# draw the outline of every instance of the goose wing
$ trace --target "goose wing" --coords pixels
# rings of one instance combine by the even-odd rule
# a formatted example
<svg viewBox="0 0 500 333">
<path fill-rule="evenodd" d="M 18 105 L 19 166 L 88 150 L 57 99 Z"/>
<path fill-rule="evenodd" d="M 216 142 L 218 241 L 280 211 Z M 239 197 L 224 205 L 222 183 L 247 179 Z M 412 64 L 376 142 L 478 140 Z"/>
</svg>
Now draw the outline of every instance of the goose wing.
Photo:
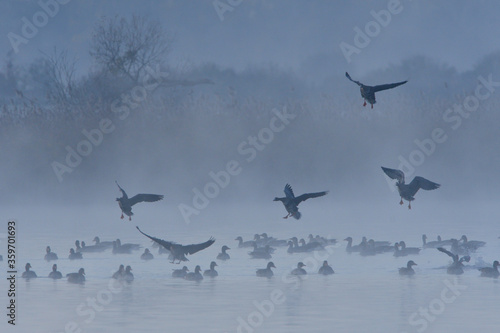
<svg viewBox="0 0 500 333">
<path fill-rule="evenodd" d="M 177 245 L 176 243 L 163 240 L 149 235 L 141 231 L 138 226 L 136 226 L 137 230 L 142 234 L 162 246 L 166 249 L 170 251 L 172 245 Z"/>
<path fill-rule="evenodd" d="M 395 169 L 385 168 L 386 167 L 381 167 L 384 173 L 392 179 L 395 179 L 401 183 L 404 183 L 405 181 L 405 176 L 403 172 L 403 171 Z"/>
<path fill-rule="evenodd" d="M 295 198 L 295 196 L 292 189 L 291 185 L 287 184 L 286 185 L 284 189 L 284 192 L 287 198 L 291 199 Z"/>
<path fill-rule="evenodd" d="M 203 243 L 197 244 L 186 245 L 182 246 L 182 251 L 183 249 L 184 254 L 193 254 L 211 246 L 215 241 L 215 240 L 212 236 L 209 240 Z"/>
<path fill-rule="evenodd" d="M 322 191 L 324 192 L 306 193 L 301 195 L 295 199 L 297 205 L 301 202 L 306 200 L 310 198 L 314 198 L 323 196 L 327 194 L 329 192 L 327 191 Z"/>
<path fill-rule="evenodd" d="M 429 190 L 433 190 L 439 188 L 440 184 L 435 183 L 424 178 L 419 176 L 418 176 L 413 179 L 409 185 L 409 189 L 410 193 L 411 196 L 415 195 L 419 189 Z"/>
<path fill-rule="evenodd" d="M 164 196 L 163 195 L 151 194 L 138 194 L 130 198 L 130 205 L 132 206 L 140 202 L 155 202 L 163 199 Z"/>
<path fill-rule="evenodd" d="M 372 87 L 372 90 L 374 93 L 380 91 L 391 89 L 404 84 L 408 82 L 406 81 L 402 81 L 400 82 L 388 84 L 377 85 Z"/>
<path fill-rule="evenodd" d="M 438 247 L 437 250 L 446 254 L 451 257 L 454 261 L 457 261 L 458 257 L 458 256 L 447 250 L 441 247 Z"/>
<path fill-rule="evenodd" d="M 126 193 L 120 186 L 115 179 L 115 182 L 121 192 L 123 197 L 127 199 L 128 199 L 128 197 Z"/>
<path fill-rule="evenodd" d="M 355 83 L 359 86 L 362 86 L 362 84 L 358 81 L 353 80 L 349 74 L 348 73 L 347 71 L 345 74 L 345 75 L 349 80 Z"/>
</svg>

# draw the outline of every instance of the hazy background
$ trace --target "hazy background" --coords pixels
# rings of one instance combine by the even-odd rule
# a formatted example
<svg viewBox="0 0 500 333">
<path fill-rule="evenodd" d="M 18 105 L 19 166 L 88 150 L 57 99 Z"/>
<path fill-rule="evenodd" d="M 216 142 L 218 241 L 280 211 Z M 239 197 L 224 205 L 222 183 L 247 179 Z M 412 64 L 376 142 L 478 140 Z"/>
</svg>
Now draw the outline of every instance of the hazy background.
<svg viewBox="0 0 500 333">
<path fill-rule="evenodd" d="M 459 238 L 463 234 L 488 244 L 473 254 L 469 269 L 459 279 L 467 288 L 429 327 L 429 332 L 480 330 L 487 332 L 498 331 L 498 281 L 480 277 L 477 268 L 499 259 L 498 220 L 500 92 L 500 1 L 401 1 L 402 10 L 348 61 L 341 52 L 340 43 L 355 44 L 355 29 L 375 24 L 371 11 L 387 10 L 389 1 L 283 1 L 245 0 L 219 18 L 213 0 L 188 1 L 74 0 L 59 6 L 56 15 L 46 16 L 38 1 L 0 1 L 0 221 L 0 252 L 6 272 L 6 221 L 17 220 L 16 267 L 20 276 L 27 261 L 41 278 L 47 276 L 52 264 L 43 260 L 47 244 L 59 255 L 58 269 L 65 274 L 85 267 L 87 283 L 83 286 L 43 278 L 17 281 L 18 331 L 61 332 L 69 321 L 85 322 L 77 307 L 108 289 L 108 281 L 119 264 L 132 265 L 136 280 L 110 301 L 83 330 L 117 332 L 130 330 L 236 332 L 239 319 L 255 312 L 255 301 L 267 300 L 272 290 L 282 290 L 288 299 L 255 331 L 290 332 L 328 331 L 415 332 L 410 316 L 443 297 L 443 287 L 454 278 L 444 271 L 451 258 L 428 248 L 413 258 L 418 264 L 414 280 L 397 275 L 410 257 L 395 257 L 391 254 L 367 257 L 346 253 L 342 239 L 351 235 L 357 245 L 362 236 L 393 242 L 404 240 L 408 246 L 421 246 L 421 235 Z M 205 270 L 226 243 L 232 259 L 219 265 L 219 277 L 195 284 L 171 278 L 171 269 L 180 267 L 154 251 L 155 259 L 145 263 L 138 254 L 85 253 L 81 262 L 66 259 L 76 239 L 89 243 L 96 234 L 104 241 L 119 239 L 151 248 L 151 242 L 134 229 L 136 225 L 151 235 L 184 244 L 199 243 L 213 236 L 216 244 L 192 256 L 187 264 L 191 272 L 197 264 Z M 255 278 L 255 269 L 265 267 L 265 260 L 250 260 L 247 249 L 238 249 L 234 238 L 240 234 L 245 240 L 262 231 L 281 239 L 320 234 L 341 241 L 328 253 L 314 253 L 316 265 L 327 258 L 337 274 L 324 278 L 310 262 L 312 254 L 288 254 L 283 247 L 274 254 L 275 279 Z M 397 168 L 418 156 L 423 157 L 406 177 L 420 175 L 443 185 L 437 191 L 419 191 L 411 209 L 400 205 L 396 188 L 379 167 Z M 182 217 L 179 205 L 193 206 L 193 194 L 213 181 L 209 173 L 224 170 L 230 161 L 238 161 L 241 171 L 188 222 Z M 97 129 L 104 118 L 115 126 L 80 164 L 58 179 L 52 164 L 65 162 L 67 151 L 87 140 L 81 131 Z M 290 182 L 296 194 L 329 190 L 326 196 L 301 203 L 302 220 L 282 220 L 286 210 L 272 198 L 282 196 L 285 184 Z M 130 196 L 140 193 L 164 194 L 164 201 L 135 205 L 133 221 L 120 220 L 117 180 Z M 285 111 L 295 117 L 249 160 L 237 147 L 248 149 L 251 138 L 267 132 L 277 113 Z M 408 84 L 378 94 L 374 108 L 364 107 L 358 87 L 344 77 L 347 70 L 353 78 L 370 85 L 408 80 Z M 492 92 L 455 128 L 444 119 L 454 108 L 472 100 L 479 86 L 481 94 Z M 48 21 L 14 50 L 9 40 L 15 34 L 23 36 L 23 26 L 44 14 Z M 147 72 L 151 66 L 162 82 L 131 108 L 127 98 L 155 81 Z M 415 140 L 427 142 L 437 128 L 448 138 L 429 154 L 422 153 Z M 284 281 L 299 260 L 306 262 L 309 279 Z M 114 50 L 111 57 L 98 57 L 98 50 Z M 129 116 L 113 111 L 128 104 Z M 495 82 L 490 91 L 480 85 L 485 80 Z M 0 279 L 2 294 L 8 290 L 7 279 Z"/>
<path fill-rule="evenodd" d="M 329 226 L 339 223 L 365 225 L 364 218 L 382 223 L 397 211 L 397 220 L 426 221 L 430 224 L 450 222 L 436 220 L 436 210 L 445 209 L 464 221 L 481 205 L 497 202 L 499 152 L 498 117 L 499 93 L 495 92 L 455 130 L 442 119 L 445 111 L 475 92 L 479 76 L 500 82 L 498 19 L 499 4 L 492 1 L 442 1 L 437 3 L 401 1 L 402 9 L 348 64 L 339 46 L 342 41 L 354 45 L 355 28 L 374 20 L 369 11 L 387 10 L 387 1 L 355 1 L 344 3 L 329 1 L 244 1 L 219 19 L 212 1 L 73 1 L 63 6 L 17 53 L 12 51 L 7 33 L 21 34 L 22 17 L 30 19 L 41 10 L 36 1 L 5 1 L 0 4 L 0 65 L 0 184 L 1 219 L 18 218 L 29 212 L 48 219 L 59 209 L 77 206 L 79 221 L 59 223 L 116 226 L 119 209 L 114 201 L 119 194 L 113 181 L 117 180 L 130 195 L 145 192 L 165 194 L 165 201 L 135 207 L 137 223 L 145 222 L 146 210 L 157 212 L 158 221 L 147 222 L 185 228 L 178 204 L 192 204 L 193 188 L 201 189 L 210 181 L 209 172 L 223 170 L 229 160 L 239 161 L 243 171 L 193 219 L 190 228 L 202 224 L 214 227 L 229 224 L 237 230 L 250 223 L 280 223 L 285 210 L 271 199 L 281 194 L 285 183 L 293 184 L 296 194 L 330 189 L 329 196 L 303 205 L 303 222 Z M 109 109 L 112 102 L 137 85 L 118 73 L 107 72 L 89 52 L 93 33 L 101 21 L 115 17 L 130 20 L 133 13 L 161 27 L 171 49 L 162 59 L 162 68 L 174 82 L 188 81 L 194 84 L 161 86 L 148 94 L 147 98 L 122 121 Z M 442 128 L 448 137 L 414 172 L 443 185 L 439 190 L 418 194 L 412 212 L 398 205 L 398 196 L 379 167 L 399 167 L 401 157 L 407 159 L 417 147 L 413 141 L 428 139 L 435 128 Z M 59 182 L 50 163 L 65 161 L 67 145 L 74 149 L 84 137 L 80 131 L 95 129 L 103 118 L 111 119 L 116 128 L 79 165 Z M 286 109 L 297 117 L 248 163 L 237 146 L 269 125 L 274 110 Z M 406 85 L 378 94 L 375 109 L 363 108 L 358 88 L 344 77 L 345 70 L 366 85 L 409 80 Z M 72 67 L 71 81 L 51 77 L 50 59 Z M 485 216 L 485 223 L 493 225 L 494 216 Z M 64 93 L 59 99 L 53 96 L 54 91 Z M 52 228 L 47 220 L 43 228 Z"/>
</svg>

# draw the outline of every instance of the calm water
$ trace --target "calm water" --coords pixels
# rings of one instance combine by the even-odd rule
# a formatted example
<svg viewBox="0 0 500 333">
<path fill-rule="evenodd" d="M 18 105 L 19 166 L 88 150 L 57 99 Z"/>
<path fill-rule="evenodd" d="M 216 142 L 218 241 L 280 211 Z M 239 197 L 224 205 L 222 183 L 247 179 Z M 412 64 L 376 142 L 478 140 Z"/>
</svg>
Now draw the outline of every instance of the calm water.
<svg viewBox="0 0 500 333">
<path fill-rule="evenodd" d="M 103 233 L 92 230 L 82 231 L 85 227 L 81 226 L 73 232 L 64 229 L 64 237 L 55 237 L 51 231 L 33 232 L 21 224 L 18 245 L 20 250 L 19 271 L 29 261 L 39 276 L 47 276 L 53 264 L 43 261 L 45 245 L 50 245 L 60 258 L 57 263 L 63 275 L 84 266 L 88 281 L 83 285 L 71 285 L 66 280 L 52 281 L 45 277 L 28 281 L 19 278 L 17 282 L 17 320 L 16 331 L 7 325 L 4 315 L 0 327 L 19 332 L 98 332 L 333 332 L 463 332 L 467 331 L 498 332 L 500 328 L 500 280 L 480 278 L 478 270 L 470 269 L 456 280 L 443 269 L 449 261 L 447 256 L 432 249 L 423 250 L 419 256 L 396 258 L 389 254 L 367 257 L 345 253 L 345 241 L 325 251 L 311 254 L 287 254 L 285 248 L 278 248 L 272 259 L 276 266 L 274 279 L 256 278 L 255 269 L 265 267 L 267 261 L 250 259 L 246 249 L 238 249 L 234 237 L 240 234 L 230 227 L 209 231 L 201 230 L 194 236 L 187 231 L 176 233 L 175 239 L 184 243 L 205 241 L 212 234 L 218 239 L 211 248 L 191 256 L 187 265 L 191 270 L 199 263 L 204 271 L 225 243 L 231 247 L 229 262 L 218 262 L 219 277 L 197 283 L 171 278 L 171 270 L 180 266 L 169 263 L 165 255 L 159 256 L 154 249 L 155 259 L 148 262 L 140 261 L 140 252 L 130 255 L 114 255 L 110 252 L 85 254 L 83 261 L 68 261 L 66 253 L 80 233 L 89 244 L 94 234 L 99 234 L 102 240 L 110 240 L 118 233 L 124 242 L 137 242 L 151 249 L 151 244 L 134 229 L 134 223 L 120 222 L 123 230 Z M 500 240 L 495 235 L 484 232 L 469 238 L 487 240 L 487 246 L 473 256 L 472 265 L 480 256 L 488 263 L 500 258 Z M 295 236 L 306 237 L 309 226 L 301 221 L 293 224 L 280 223 L 264 230 L 280 238 Z M 379 230 L 377 236 L 367 235 L 381 240 L 406 240 L 408 246 L 420 246 L 420 235 L 408 228 L 408 236 L 403 237 L 398 232 Z M 110 277 L 120 264 L 132 265 L 135 281 L 128 285 L 115 284 Z M 409 258 L 418 263 L 414 278 L 400 277 L 396 268 L 404 266 Z M 305 278 L 292 278 L 287 274 L 302 260 L 310 274 Z M 350 235 L 358 242 L 363 234 L 341 225 L 335 237 L 342 239 Z M 315 274 L 319 266 L 326 258 L 337 274 L 326 277 Z M 172 240 L 149 225 L 143 227 L 144 231 Z M 1 279 L 2 301 L 6 305 L 6 280 Z M 452 233 L 458 237 L 465 231 L 465 227 Z M 244 232 L 242 236 L 247 240 L 254 233 Z"/>
</svg>

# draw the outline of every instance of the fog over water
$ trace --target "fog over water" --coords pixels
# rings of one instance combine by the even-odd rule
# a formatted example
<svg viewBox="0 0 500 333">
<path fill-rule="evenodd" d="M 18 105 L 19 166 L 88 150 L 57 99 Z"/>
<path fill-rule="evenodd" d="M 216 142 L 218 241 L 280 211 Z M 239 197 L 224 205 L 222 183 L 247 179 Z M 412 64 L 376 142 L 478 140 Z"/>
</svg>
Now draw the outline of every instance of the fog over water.
<svg viewBox="0 0 500 333">
<path fill-rule="evenodd" d="M 492 1 L 353 1 L 345 4 L 332 1 L 120 1 L 38 0 L 0 2 L 0 216 L 3 226 L 0 230 L 0 265 L 7 276 L 7 221 L 16 221 L 17 317 L 13 328 L 4 314 L 0 327 L 13 331 L 68 332 L 126 331 L 293 332 L 305 331 L 444 332 L 475 330 L 498 331 L 498 280 L 479 277 L 477 268 L 499 259 L 500 245 L 497 210 L 499 179 L 500 44 L 497 15 L 500 5 Z M 85 254 L 81 262 L 66 259 L 77 238 L 91 244 L 92 237 L 140 244 L 151 249 L 152 243 L 135 229 L 135 225 L 153 236 L 183 244 L 201 243 L 213 236 L 216 244 L 189 257 L 187 267 L 207 269 L 224 244 L 230 247 L 231 260 L 218 263 L 219 277 L 196 283 L 171 278 L 171 269 L 181 268 L 153 250 L 156 259 L 146 262 L 139 259 L 142 250 L 129 255 L 113 255 L 111 251 Z M 457 280 L 444 269 L 452 259 L 434 249 L 423 249 L 418 256 L 395 258 L 391 253 L 368 257 L 346 253 L 344 238 L 352 236 L 356 245 L 364 237 L 422 247 L 421 234 L 446 239 L 466 236 L 487 244 L 471 254 L 470 268 Z M 320 252 L 290 255 L 281 247 L 273 255 L 275 278 L 268 280 L 255 277 L 255 269 L 266 267 L 266 260 L 249 259 L 248 249 L 238 249 L 236 235 L 248 241 L 263 231 L 279 239 L 306 238 L 310 234 L 336 238 L 339 242 Z M 400 203 L 395 182 L 382 172 L 381 166 L 405 171 L 407 184 L 417 175 L 442 185 L 438 190 L 418 192 L 410 210 Z M 20 277 L 28 261 L 39 276 L 47 276 L 53 264 L 43 260 L 47 244 L 59 255 L 58 266 L 63 275 L 85 267 L 87 283 L 81 286 L 45 278 L 27 281 Z M 110 277 L 120 264 L 131 265 L 136 279 L 102 303 L 94 318 L 77 310 L 80 303 L 108 292 Z M 285 219 L 286 209 L 272 198 L 281 197 L 286 183 L 291 184 L 296 195 L 329 190 L 327 195 L 300 204 L 301 220 Z M 163 201 L 134 205 L 132 220 L 122 219 L 116 198 L 121 196 L 115 181 L 131 196 L 140 193 L 163 194 Z M 409 80 L 405 85 L 376 94 L 377 104 L 364 106 L 359 87 L 345 78 L 346 72 L 367 86 Z M 269 299 L 276 289 L 285 296 L 268 313 L 255 305 Z M 418 263 L 414 278 L 399 277 L 397 269 L 411 259 Z M 451 282 L 464 286 L 449 303 L 439 297 Z M 302 260 L 310 276 L 298 281 L 287 275 Z M 337 272 L 326 278 L 315 273 L 325 259 Z M 7 280 L 1 278 L 2 307 L 9 304 Z M 423 319 L 418 309 L 431 306 L 435 319 Z"/>
</svg>

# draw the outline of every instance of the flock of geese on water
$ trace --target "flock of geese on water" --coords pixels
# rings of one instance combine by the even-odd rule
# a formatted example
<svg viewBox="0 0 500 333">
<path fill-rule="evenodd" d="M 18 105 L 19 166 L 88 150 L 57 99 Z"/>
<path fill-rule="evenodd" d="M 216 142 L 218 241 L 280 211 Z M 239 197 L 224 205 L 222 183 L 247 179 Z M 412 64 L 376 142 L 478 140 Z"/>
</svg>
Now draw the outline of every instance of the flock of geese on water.
<svg viewBox="0 0 500 333">
<path fill-rule="evenodd" d="M 353 245 L 353 240 L 350 236 L 343 240 L 347 242 L 346 251 L 350 253 L 358 253 L 363 256 L 371 256 L 384 253 L 392 253 L 396 258 L 411 255 L 418 255 L 421 249 L 434 248 L 452 258 L 452 262 L 447 269 L 447 273 L 458 275 L 464 273 L 464 262 L 470 262 L 470 254 L 487 243 L 480 241 L 471 241 L 464 235 L 459 239 L 442 240 L 439 236 L 436 241 L 427 242 L 427 236 L 422 235 L 422 248 L 413 247 L 407 247 L 404 241 L 397 242 L 393 244 L 387 241 L 368 240 L 364 236 L 360 244 Z M 241 236 L 236 237 L 238 248 L 253 248 L 249 253 L 250 258 L 270 260 L 277 247 L 287 247 L 288 254 L 301 253 L 325 250 L 326 246 L 336 245 L 337 241 L 319 236 L 314 237 L 310 234 L 307 241 L 295 237 L 279 240 L 264 233 L 255 235 L 253 240 L 244 242 Z M 102 241 L 97 236 L 93 239 L 94 245 L 87 246 L 84 241 L 75 240 L 75 248 L 70 248 L 68 259 L 73 260 L 83 260 L 83 253 L 102 252 L 110 249 L 113 254 L 130 254 L 141 249 L 140 244 L 122 243 L 119 238 L 113 241 Z M 140 228 L 136 227 L 141 234 L 153 241 L 153 246 L 158 247 L 158 254 L 167 253 L 172 263 L 176 262 L 188 261 L 187 256 L 210 247 L 216 241 L 212 237 L 203 243 L 184 245 L 154 237 L 143 232 Z M 403 171 L 381 167 L 383 172 L 391 178 L 396 180 L 402 205 L 404 199 L 410 203 L 414 200 L 414 196 L 419 189 L 430 190 L 437 189 L 440 185 L 418 176 L 414 178 L 410 184 L 405 184 L 405 177 Z M 288 213 L 284 218 L 293 217 L 300 220 L 301 214 L 298 210 L 298 204 L 310 198 L 316 198 L 326 195 L 328 191 L 306 193 L 296 197 L 290 185 L 286 184 L 284 189 L 285 197 L 276 197 L 273 201 L 281 201 Z M 116 199 L 122 212 L 121 218 L 127 215 L 131 221 L 132 214 L 132 206 L 141 202 L 155 202 L 163 199 L 163 195 L 151 194 L 138 194 L 129 198 L 125 191 L 116 183 L 122 196 Z M 192 273 L 185 265 L 182 269 L 175 269 L 171 276 L 188 280 L 199 281 L 206 277 L 215 277 L 219 275 L 215 269 L 217 262 L 212 261 L 209 269 L 201 273 L 201 268 L 198 264 Z M 481 272 L 480 276 L 498 278 L 500 274 L 498 268 L 500 262 L 494 261 L 491 268 L 481 262 L 481 267 L 473 266 Z M 118 270 L 111 277 L 123 281 L 130 282 L 134 280 L 131 266 L 120 265 Z M 85 271 L 83 267 L 76 272 L 65 274 L 69 283 L 85 283 Z M 256 271 L 257 276 L 271 278 L 274 274 L 271 268 L 277 268 L 273 262 L 269 261 L 266 267 Z M 406 267 L 399 268 L 399 275 L 415 275 L 413 266 L 417 265 L 413 260 L 409 260 Z M 334 274 L 334 271 L 325 259 L 317 274 L 329 275 Z M 215 260 L 225 261 L 231 259 L 227 252 L 230 248 L 224 244 Z M 307 274 L 304 262 L 298 262 L 297 267 L 289 273 L 298 276 Z M 27 279 L 36 278 L 37 274 L 31 270 L 31 264 L 27 262 L 22 277 Z M 58 256 L 47 245 L 44 260 L 49 261 L 58 260 Z M 54 263 L 48 277 L 54 279 L 61 279 L 63 276 Z M 147 247 L 139 258 L 145 260 L 155 259 L 153 255 Z M 0 254 L 0 261 L 4 260 Z"/>
<path fill-rule="evenodd" d="M 424 249 L 435 249 L 449 256 L 452 260 L 447 269 L 448 274 L 458 275 L 463 274 L 465 268 L 474 268 L 479 270 L 481 277 L 498 278 L 500 274 L 498 268 L 500 262 L 494 261 L 492 266 L 488 267 L 484 262 L 478 262 L 474 265 L 464 265 L 471 260 L 470 254 L 487 244 L 483 241 L 469 240 L 464 234 L 460 239 L 453 239 L 442 240 L 440 236 L 434 241 L 427 241 L 427 236 L 423 234 L 421 247 L 407 247 L 404 241 L 393 243 L 386 241 L 377 241 L 363 237 L 361 243 L 353 245 L 353 240 L 350 236 L 344 239 L 347 244 L 345 250 L 348 254 L 357 253 L 362 256 L 371 256 L 387 253 L 392 253 L 394 257 L 416 256 Z M 308 241 L 294 237 L 287 239 L 278 239 L 264 234 L 255 234 L 254 240 L 244 241 L 240 235 L 234 239 L 238 242 L 237 247 L 241 249 L 252 249 L 248 252 L 249 258 L 270 260 L 277 247 L 286 247 L 289 254 L 323 251 L 325 247 L 337 244 L 337 240 L 309 234 Z M 94 245 L 87 246 L 84 241 L 75 240 L 75 248 L 70 249 L 68 259 L 73 260 L 82 260 L 84 253 L 95 253 L 109 250 L 114 254 L 131 254 L 141 249 L 141 245 L 129 243 L 122 244 L 119 238 L 114 241 L 101 241 L 97 236 L 93 239 Z M 166 241 L 146 234 L 136 227 L 140 233 L 153 241 L 153 247 L 158 249 L 158 255 L 166 254 L 172 262 L 188 261 L 187 256 L 207 248 L 214 243 L 215 239 L 211 238 L 206 242 L 198 244 L 184 245 Z M 190 272 L 187 266 L 173 270 L 171 277 L 194 281 L 200 281 L 207 277 L 215 278 L 219 274 L 215 269 L 217 265 L 216 261 L 212 261 L 209 269 L 202 272 L 200 265 L 196 265 L 194 271 Z M 129 283 L 134 280 L 131 266 L 120 265 L 117 271 L 113 274 L 112 278 Z M 85 283 L 85 271 L 83 267 L 77 272 L 66 274 L 67 281 L 71 283 Z M 276 267 L 273 261 L 268 261 L 266 268 L 256 269 L 256 276 L 271 278 L 274 274 L 272 269 Z M 409 260 L 406 267 L 399 268 L 399 274 L 409 276 L 416 274 L 412 266 L 417 265 L 414 260 Z M 309 274 L 305 269 L 306 265 L 302 262 L 298 262 L 297 267 L 289 273 L 297 276 Z M 334 274 L 334 271 L 325 259 L 317 274 L 328 275 Z M 223 245 L 220 253 L 216 256 L 216 260 L 223 261 L 230 260 L 230 255 L 226 252 L 230 249 L 227 245 Z M 58 260 L 58 255 L 47 245 L 44 259 L 48 262 Z M 21 278 L 31 279 L 38 277 L 28 262 Z M 47 277 L 54 279 L 60 279 L 64 277 L 57 269 L 57 265 L 53 263 L 52 270 Z M 154 255 L 146 247 L 140 258 L 145 261 L 154 259 Z"/>
</svg>

